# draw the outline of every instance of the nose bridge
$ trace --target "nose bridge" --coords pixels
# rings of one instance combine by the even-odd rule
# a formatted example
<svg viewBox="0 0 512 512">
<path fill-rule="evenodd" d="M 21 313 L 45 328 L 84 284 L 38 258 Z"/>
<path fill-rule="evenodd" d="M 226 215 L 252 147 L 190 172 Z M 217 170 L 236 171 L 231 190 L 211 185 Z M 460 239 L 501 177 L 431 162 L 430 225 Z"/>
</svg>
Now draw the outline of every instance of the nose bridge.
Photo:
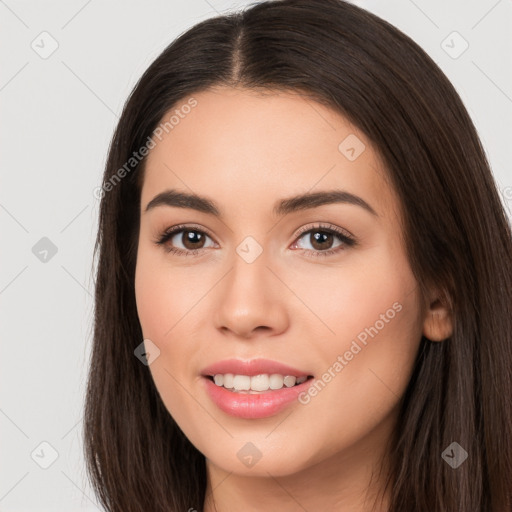
<svg viewBox="0 0 512 512">
<path fill-rule="evenodd" d="M 270 291 L 268 281 L 272 274 L 267 267 L 270 266 L 269 255 L 269 251 L 252 236 L 248 235 L 235 248 L 235 254 L 233 255 L 232 262 L 233 267 L 228 280 L 229 284 L 230 292 L 236 294 L 238 299 L 243 301 L 251 296 L 261 301 L 266 299 Z"/>
<path fill-rule="evenodd" d="M 282 329 L 286 323 L 286 316 L 283 302 L 283 294 L 277 288 L 279 282 L 268 267 L 271 267 L 270 252 L 252 236 L 246 236 L 235 249 L 232 260 L 231 270 L 225 277 L 217 309 L 217 326 L 226 328 L 242 336 L 248 336 L 252 330 L 263 326 L 276 330 Z"/>
<path fill-rule="evenodd" d="M 263 245 L 251 235 L 249 235 L 244 238 L 236 248 L 235 251 L 239 258 L 248 265 L 250 265 L 259 260 L 261 265 L 261 260 L 267 260 L 268 249 L 265 251 Z M 265 256 L 262 258 L 263 252 L 265 252 Z"/>
</svg>

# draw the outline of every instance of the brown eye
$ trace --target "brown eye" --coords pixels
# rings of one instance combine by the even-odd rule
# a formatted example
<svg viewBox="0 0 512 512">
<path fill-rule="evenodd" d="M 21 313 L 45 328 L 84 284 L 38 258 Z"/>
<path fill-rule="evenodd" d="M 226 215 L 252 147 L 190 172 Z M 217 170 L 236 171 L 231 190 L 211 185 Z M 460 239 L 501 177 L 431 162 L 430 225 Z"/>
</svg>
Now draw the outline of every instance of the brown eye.
<svg viewBox="0 0 512 512">
<path fill-rule="evenodd" d="M 330 233 L 322 231 L 310 231 L 310 239 L 311 244 L 314 249 L 321 250 L 330 249 L 334 240 L 334 235 Z"/>
<path fill-rule="evenodd" d="M 180 225 L 166 230 L 155 242 L 155 243 L 164 247 L 167 252 L 174 253 L 180 255 L 197 255 L 202 249 L 207 248 L 206 244 L 206 240 L 212 238 L 200 229 Z"/>
<path fill-rule="evenodd" d="M 202 248 L 204 244 L 205 240 L 205 235 L 199 231 L 189 230 L 182 230 L 181 241 L 183 245 L 186 249 L 192 250 Z"/>
<path fill-rule="evenodd" d="M 299 234 L 292 248 L 304 250 L 307 256 L 327 256 L 334 255 L 358 244 L 356 240 L 350 236 L 343 230 L 332 225 L 327 226 L 319 226 L 309 229 L 305 228 Z"/>
</svg>

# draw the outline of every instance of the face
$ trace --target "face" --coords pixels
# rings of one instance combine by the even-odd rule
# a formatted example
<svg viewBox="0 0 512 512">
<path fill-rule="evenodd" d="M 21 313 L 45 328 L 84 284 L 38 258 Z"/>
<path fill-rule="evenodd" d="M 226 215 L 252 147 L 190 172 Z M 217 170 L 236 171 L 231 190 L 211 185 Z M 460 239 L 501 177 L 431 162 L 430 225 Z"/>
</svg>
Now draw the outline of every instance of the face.
<svg viewBox="0 0 512 512">
<path fill-rule="evenodd" d="M 194 95 L 196 103 L 158 140 L 148 155 L 141 197 L 141 217 L 135 283 L 138 313 L 148 351 L 157 355 L 148 367 L 166 408 L 192 443 L 206 456 L 208 464 L 237 474 L 286 476 L 333 458 L 368 456 L 391 435 L 399 401 L 408 383 L 422 333 L 422 316 L 417 285 L 408 263 L 402 238 L 400 204 L 368 139 L 337 112 L 295 93 L 258 94 L 254 91 L 219 87 Z M 207 204 L 181 199 L 177 194 L 194 194 L 208 200 Z M 311 200 L 290 200 L 306 194 L 316 194 Z"/>
</svg>

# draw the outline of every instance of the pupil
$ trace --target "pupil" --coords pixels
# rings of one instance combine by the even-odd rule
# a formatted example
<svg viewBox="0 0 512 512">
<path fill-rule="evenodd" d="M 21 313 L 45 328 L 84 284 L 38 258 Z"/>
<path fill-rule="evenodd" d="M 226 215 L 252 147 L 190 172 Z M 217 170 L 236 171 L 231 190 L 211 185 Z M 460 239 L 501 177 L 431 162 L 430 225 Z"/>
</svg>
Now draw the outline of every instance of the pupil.
<svg viewBox="0 0 512 512">
<path fill-rule="evenodd" d="M 192 244 L 192 245 L 202 241 L 201 240 L 202 235 L 200 233 L 193 231 L 188 231 L 186 235 L 186 242 Z"/>
<path fill-rule="evenodd" d="M 329 233 L 321 232 L 316 232 L 313 234 L 314 242 L 315 243 L 312 243 L 313 247 L 318 248 L 320 249 L 325 248 L 325 242 L 331 241 L 333 235 Z M 320 247 L 315 247 L 316 245 Z"/>
</svg>

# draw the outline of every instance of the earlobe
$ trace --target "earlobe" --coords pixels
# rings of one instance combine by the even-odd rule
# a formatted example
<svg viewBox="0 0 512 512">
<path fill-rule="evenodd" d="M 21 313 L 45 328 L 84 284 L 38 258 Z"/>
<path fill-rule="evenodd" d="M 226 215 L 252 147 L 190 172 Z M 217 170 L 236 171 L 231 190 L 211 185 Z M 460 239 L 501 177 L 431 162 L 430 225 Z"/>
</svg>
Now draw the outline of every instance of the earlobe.
<svg viewBox="0 0 512 512">
<path fill-rule="evenodd" d="M 435 299 L 429 306 L 423 324 L 423 335 L 431 341 L 436 342 L 444 341 L 452 335 L 453 329 L 453 321 L 451 308 L 449 306 L 438 299 Z"/>
</svg>

